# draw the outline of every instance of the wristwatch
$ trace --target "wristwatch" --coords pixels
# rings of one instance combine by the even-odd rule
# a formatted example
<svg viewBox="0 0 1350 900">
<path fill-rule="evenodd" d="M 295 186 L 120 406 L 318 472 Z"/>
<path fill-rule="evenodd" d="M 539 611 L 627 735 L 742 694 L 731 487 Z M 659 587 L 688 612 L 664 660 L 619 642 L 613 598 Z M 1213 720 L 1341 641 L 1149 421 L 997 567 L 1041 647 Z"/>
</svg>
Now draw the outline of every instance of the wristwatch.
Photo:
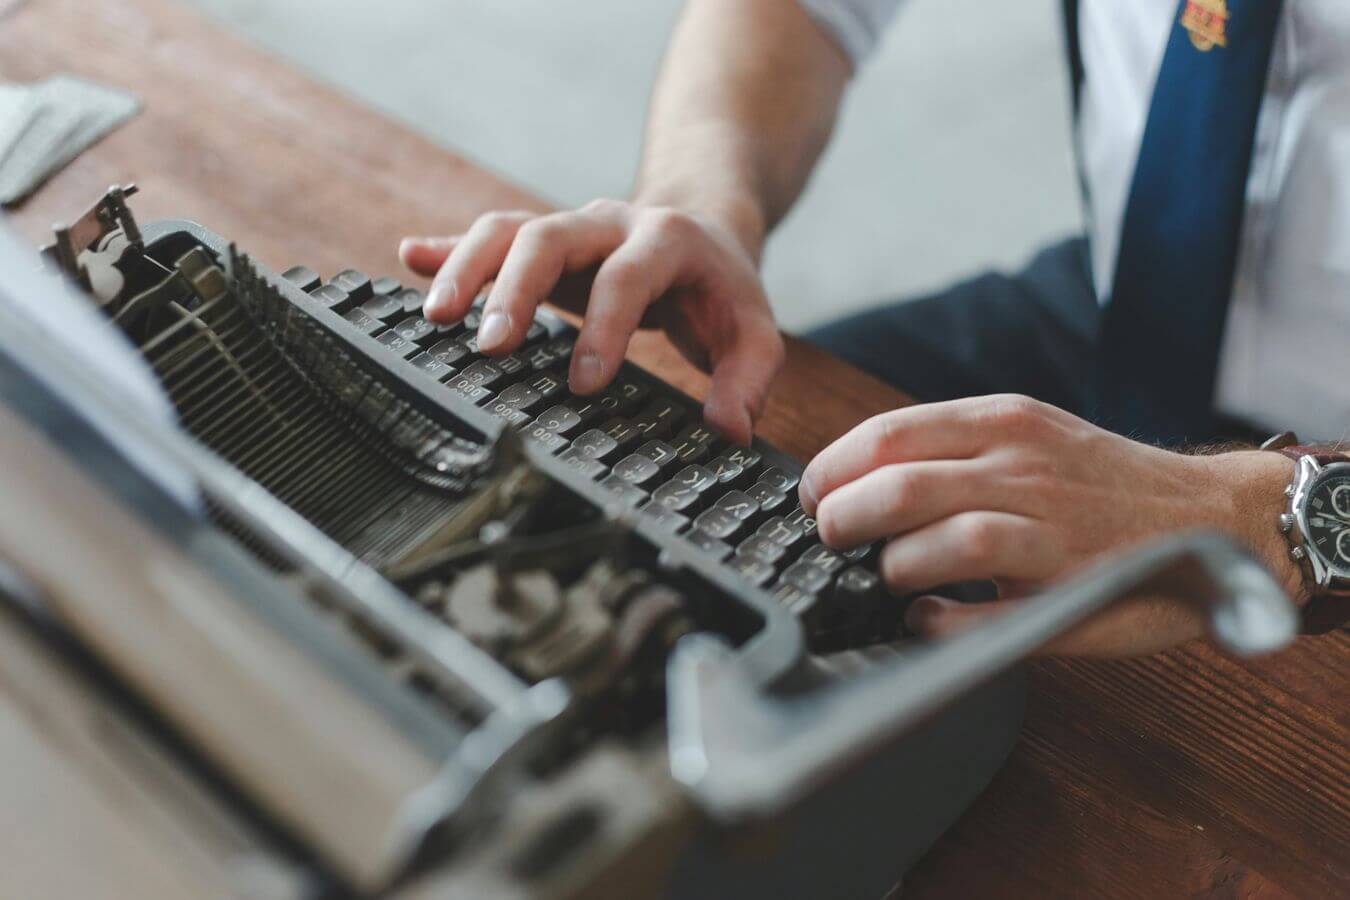
<svg viewBox="0 0 1350 900">
<path fill-rule="evenodd" d="M 1318 634 L 1333 630 L 1350 621 L 1350 454 L 1327 445 L 1300 445 L 1293 432 L 1284 432 L 1266 441 L 1260 448 L 1278 452 L 1293 459 L 1296 465 L 1294 476 L 1286 490 L 1288 508 L 1279 515 L 1278 527 L 1290 543 L 1290 556 L 1301 566 L 1311 599 L 1303 611 L 1303 634 Z"/>
</svg>

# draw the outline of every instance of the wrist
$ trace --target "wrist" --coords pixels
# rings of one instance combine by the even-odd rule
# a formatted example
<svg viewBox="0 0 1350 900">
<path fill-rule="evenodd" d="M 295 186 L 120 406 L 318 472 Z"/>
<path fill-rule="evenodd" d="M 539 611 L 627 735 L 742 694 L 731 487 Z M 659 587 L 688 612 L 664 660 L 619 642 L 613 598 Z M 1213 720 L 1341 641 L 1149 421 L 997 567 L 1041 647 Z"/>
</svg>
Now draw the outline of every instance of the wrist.
<svg viewBox="0 0 1350 900">
<path fill-rule="evenodd" d="M 1217 513 L 1212 524 L 1233 536 L 1265 564 L 1292 600 L 1301 607 L 1307 603 L 1310 594 L 1303 569 L 1290 555 L 1288 542 L 1278 525 L 1280 514 L 1285 511 L 1288 501 L 1285 491 L 1293 478 L 1294 462 L 1280 454 L 1256 450 L 1231 452 L 1203 458 L 1211 467 L 1220 497 L 1214 507 Z"/>
</svg>

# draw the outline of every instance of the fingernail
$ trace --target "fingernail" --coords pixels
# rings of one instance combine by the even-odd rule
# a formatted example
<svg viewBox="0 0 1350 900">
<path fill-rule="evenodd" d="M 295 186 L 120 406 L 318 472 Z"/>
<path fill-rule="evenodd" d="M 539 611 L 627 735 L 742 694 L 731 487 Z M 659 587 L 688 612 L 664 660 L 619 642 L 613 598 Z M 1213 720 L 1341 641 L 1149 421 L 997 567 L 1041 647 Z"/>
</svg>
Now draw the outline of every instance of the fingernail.
<svg viewBox="0 0 1350 900">
<path fill-rule="evenodd" d="M 457 293 L 456 286 L 452 283 L 437 282 L 432 284 L 424 304 L 424 310 L 428 315 L 437 313 L 446 307 L 455 297 Z"/>
<path fill-rule="evenodd" d="M 478 333 L 478 342 L 481 349 L 488 350 L 494 349 L 506 341 L 510 333 L 510 321 L 504 313 L 494 311 L 487 314 L 482 320 Z"/>
<path fill-rule="evenodd" d="M 587 393 L 599 389 L 603 382 L 604 376 L 604 364 L 600 356 L 593 351 L 582 351 L 574 356 L 571 373 L 571 380 L 574 390 L 579 393 Z"/>
<path fill-rule="evenodd" d="M 801 498 L 807 506 L 814 509 L 818 503 L 816 495 L 808 479 L 802 478 L 800 487 Z"/>
</svg>

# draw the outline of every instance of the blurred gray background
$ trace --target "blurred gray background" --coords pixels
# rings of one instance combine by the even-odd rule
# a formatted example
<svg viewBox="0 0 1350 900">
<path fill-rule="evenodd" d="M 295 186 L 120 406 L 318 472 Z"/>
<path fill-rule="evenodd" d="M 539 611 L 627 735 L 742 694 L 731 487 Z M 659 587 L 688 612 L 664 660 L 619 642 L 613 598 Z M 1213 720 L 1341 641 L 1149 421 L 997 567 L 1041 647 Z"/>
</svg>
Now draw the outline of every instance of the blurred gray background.
<svg viewBox="0 0 1350 900">
<path fill-rule="evenodd" d="M 893 298 L 915 296 L 987 267 L 1016 268 L 1038 245 L 1081 227 L 1068 127 L 1067 93 L 1056 0 L 909 0 L 879 51 L 856 77 L 834 140 L 801 202 L 770 243 L 764 275 L 784 327 L 797 330 L 845 311 Z M 648 93 L 681 0 L 320 0 L 185 0 L 234 27 L 244 35 L 427 135 L 559 204 L 580 204 L 596 196 L 625 196 L 634 177 Z"/>
</svg>

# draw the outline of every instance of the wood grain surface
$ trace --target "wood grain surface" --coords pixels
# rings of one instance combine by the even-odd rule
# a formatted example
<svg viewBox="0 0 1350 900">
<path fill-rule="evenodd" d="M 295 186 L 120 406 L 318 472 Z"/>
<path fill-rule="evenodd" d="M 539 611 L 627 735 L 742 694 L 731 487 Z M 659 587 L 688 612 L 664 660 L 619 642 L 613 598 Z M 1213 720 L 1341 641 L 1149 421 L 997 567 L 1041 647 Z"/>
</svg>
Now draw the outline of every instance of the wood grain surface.
<svg viewBox="0 0 1350 900">
<path fill-rule="evenodd" d="M 1033 692 L 1023 741 L 990 790 L 919 866 L 906 885 L 905 897 L 1334 898 L 1350 894 L 1350 638 L 1345 631 L 1300 641 L 1281 655 L 1240 663 L 1197 644 L 1148 660 L 1111 663 L 1048 659 L 1033 666 Z M 327 274 L 349 265 L 374 273 L 396 273 L 395 248 L 400 235 L 459 231 L 479 213 L 494 208 L 544 208 L 539 200 L 290 69 L 167 0 L 30 0 L 0 18 L 0 80 L 29 80 L 64 71 L 101 79 L 139 93 L 147 105 L 140 117 L 70 166 L 17 213 L 17 225 L 35 242 L 53 221 L 71 216 L 112 182 L 137 181 L 144 192 L 134 203 L 142 220 L 187 216 L 229 236 L 276 268 L 304 262 Z M 904 403 L 903 395 L 795 340 L 759 431 L 803 460 L 867 415 Z M 632 358 L 696 394 L 705 383 L 659 336 L 640 339 Z"/>
</svg>

